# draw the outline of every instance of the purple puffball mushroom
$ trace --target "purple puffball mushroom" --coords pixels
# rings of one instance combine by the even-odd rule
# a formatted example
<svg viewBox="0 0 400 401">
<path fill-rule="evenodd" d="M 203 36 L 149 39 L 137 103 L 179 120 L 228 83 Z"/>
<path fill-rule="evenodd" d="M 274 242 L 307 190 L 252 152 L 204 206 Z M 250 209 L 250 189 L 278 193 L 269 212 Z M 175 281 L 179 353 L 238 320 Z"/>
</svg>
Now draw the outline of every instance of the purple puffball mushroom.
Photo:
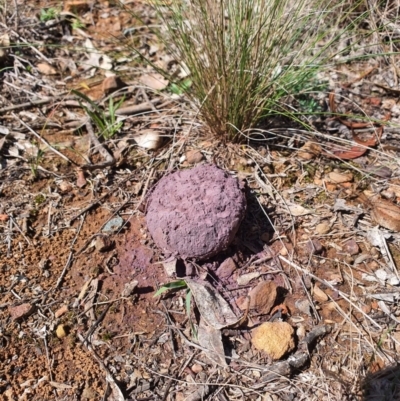
<svg viewBox="0 0 400 401">
<path fill-rule="evenodd" d="M 196 260 L 207 259 L 226 249 L 235 237 L 246 210 L 246 199 L 244 191 L 238 180 L 216 166 L 207 164 L 197 166 L 191 169 L 183 170 L 166 175 L 158 182 L 148 198 L 146 212 L 146 218 L 148 229 L 154 241 L 163 251 L 174 255 L 183 259 L 192 258 Z"/>
</svg>

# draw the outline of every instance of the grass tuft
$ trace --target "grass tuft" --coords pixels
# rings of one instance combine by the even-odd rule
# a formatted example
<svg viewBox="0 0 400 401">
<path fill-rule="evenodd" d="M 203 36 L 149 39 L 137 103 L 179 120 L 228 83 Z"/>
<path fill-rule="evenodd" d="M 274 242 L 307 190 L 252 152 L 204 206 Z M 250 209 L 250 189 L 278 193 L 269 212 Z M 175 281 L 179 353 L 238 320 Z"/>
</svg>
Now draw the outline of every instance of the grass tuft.
<svg viewBox="0 0 400 401">
<path fill-rule="evenodd" d="M 213 134 L 225 141 L 239 142 L 244 139 L 242 132 L 256 126 L 265 117 L 276 114 L 291 115 L 285 104 L 288 97 L 304 92 L 319 71 L 330 64 L 339 51 L 339 42 L 357 28 L 359 21 L 365 19 L 366 11 L 359 11 L 363 1 L 349 2 L 314 0 L 172 0 L 167 3 L 153 0 L 152 4 L 166 28 L 166 32 L 160 31 L 160 38 L 182 68 L 190 74 L 190 88 L 185 92 L 196 104 L 204 121 Z"/>
</svg>

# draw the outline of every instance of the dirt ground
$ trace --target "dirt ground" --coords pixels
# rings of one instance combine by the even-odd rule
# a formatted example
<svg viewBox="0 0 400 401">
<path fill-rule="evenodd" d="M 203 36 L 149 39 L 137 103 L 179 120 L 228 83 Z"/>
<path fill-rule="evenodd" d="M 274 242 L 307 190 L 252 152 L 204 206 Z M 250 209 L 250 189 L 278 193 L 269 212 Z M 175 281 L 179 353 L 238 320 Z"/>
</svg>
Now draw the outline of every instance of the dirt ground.
<svg viewBox="0 0 400 401">
<path fill-rule="evenodd" d="M 251 400 L 399 400 L 400 388 L 398 367 L 400 340 L 399 322 L 400 190 L 398 153 L 400 149 L 399 58 L 395 47 L 389 57 L 340 65 L 323 75 L 327 88 L 315 98 L 329 110 L 371 117 L 375 122 L 358 131 L 343 118 L 314 118 L 314 134 L 284 119 L 266 121 L 271 138 L 239 145 L 225 144 L 210 136 L 185 97 L 172 92 L 167 82 L 139 60 L 135 47 L 161 65 L 173 63 L 150 29 L 158 23 L 153 9 L 144 1 L 124 2 L 134 13 L 128 12 L 112 1 L 13 1 L 1 6 L 0 152 L 0 399 L 5 400 Z M 144 212 L 148 192 L 166 173 L 204 163 L 218 164 L 246 187 L 247 211 L 236 238 L 229 248 L 207 261 L 172 261 L 156 246 L 148 232 Z M 287 322 L 293 329 L 293 348 L 277 360 L 253 346 L 254 329 L 266 322 Z M 110 97 L 121 102 L 118 129 L 100 140 L 91 131 L 83 94 L 107 110 Z M 206 317 L 195 283 L 208 289 L 215 299 L 220 295 L 238 321 L 204 335 L 202 326 Z M 163 285 L 181 279 L 187 280 L 186 288 L 153 296 Z M 151 134 L 157 143 L 153 149 L 143 146 L 143 136 Z"/>
</svg>

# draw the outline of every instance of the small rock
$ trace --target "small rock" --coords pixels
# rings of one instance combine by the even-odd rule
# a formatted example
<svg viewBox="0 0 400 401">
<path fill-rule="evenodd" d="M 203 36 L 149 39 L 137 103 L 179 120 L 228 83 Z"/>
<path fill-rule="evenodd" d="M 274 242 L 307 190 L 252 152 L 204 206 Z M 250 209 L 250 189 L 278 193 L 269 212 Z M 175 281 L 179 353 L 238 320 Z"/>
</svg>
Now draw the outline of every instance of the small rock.
<svg viewBox="0 0 400 401">
<path fill-rule="evenodd" d="M 347 253 L 353 256 L 354 255 L 358 254 L 360 251 L 360 249 L 357 243 L 354 239 L 350 239 L 343 244 L 343 250 Z"/>
<path fill-rule="evenodd" d="M 229 257 L 224 261 L 221 264 L 218 268 L 216 272 L 216 275 L 221 279 L 228 279 L 233 273 L 236 269 L 237 268 L 236 264 L 233 259 Z"/>
<path fill-rule="evenodd" d="M 272 281 L 265 281 L 260 283 L 254 288 L 249 292 L 250 302 L 250 309 L 255 310 L 260 313 L 268 314 L 271 310 L 275 303 L 277 295 L 277 289 L 276 284 Z"/>
<path fill-rule="evenodd" d="M 295 348 L 294 335 L 294 330 L 292 326 L 285 322 L 266 322 L 254 329 L 253 333 L 252 344 L 257 349 L 266 352 L 272 359 L 276 360 L 281 358 L 286 354 Z"/>
<path fill-rule="evenodd" d="M 330 230 L 330 224 L 327 223 L 327 222 L 323 222 L 319 224 L 318 224 L 315 229 L 316 233 L 322 235 L 327 234 Z"/>
<path fill-rule="evenodd" d="M 300 324 L 302 325 L 299 325 L 296 331 L 296 334 L 299 339 L 303 339 L 304 338 L 306 334 L 306 330 L 304 325 Z"/>
<path fill-rule="evenodd" d="M 295 307 L 301 312 L 309 316 L 311 316 L 311 307 L 310 302 L 306 299 L 300 299 L 302 300 L 297 300 L 295 303 Z"/>
<path fill-rule="evenodd" d="M 186 161 L 190 164 L 196 164 L 202 161 L 204 158 L 203 154 L 198 150 L 192 149 L 193 150 L 189 150 L 185 153 L 186 159 Z"/>
<path fill-rule="evenodd" d="M 67 335 L 67 330 L 65 325 L 61 324 L 59 325 L 58 325 L 56 330 L 56 334 L 59 339 L 65 338 Z"/>
<path fill-rule="evenodd" d="M 311 254 L 316 255 L 320 255 L 324 250 L 324 248 L 318 239 L 314 238 L 308 241 L 306 245 L 307 249 Z"/>
<path fill-rule="evenodd" d="M 244 311 L 247 310 L 249 299 L 248 301 L 248 297 L 243 296 L 239 296 L 236 300 L 236 304 L 240 310 Z"/>
<path fill-rule="evenodd" d="M 95 390 L 88 386 L 89 387 L 85 387 L 81 395 L 82 399 L 94 399 L 98 398 L 98 394 Z"/>
<path fill-rule="evenodd" d="M 165 272 L 168 277 L 172 277 L 175 276 L 176 272 L 177 261 L 175 258 L 171 260 L 167 260 L 163 262 L 162 262 Z"/>
<path fill-rule="evenodd" d="M 108 235 L 101 235 L 96 237 L 95 243 L 94 245 L 97 251 L 102 252 L 109 251 L 107 250 L 111 249 L 114 243 L 113 242 Z"/>
<path fill-rule="evenodd" d="M 156 150 L 161 147 L 163 142 L 163 138 L 161 135 L 159 131 L 156 131 L 152 129 L 143 129 L 140 134 L 140 135 L 134 137 L 134 139 L 138 145 L 139 146 L 146 149 L 151 150 Z"/>
<path fill-rule="evenodd" d="M 8 309 L 10 313 L 11 317 L 13 321 L 24 318 L 28 316 L 34 311 L 35 307 L 29 303 L 25 303 L 15 306 L 10 306 Z"/>
<path fill-rule="evenodd" d="M 351 182 L 353 179 L 353 174 L 349 173 L 343 173 L 333 172 L 335 171 L 328 173 L 328 180 L 332 183 L 338 184 L 347 182 Z"/>
<path fill-rule="evenodd" d="M 124 223 L 124 220 L 120 217 L 119 216 L 112 219 L 108 222 L 105 225 L 102 230 L 103 232 L 108 233 L 112 233 L 116 231 L 122 227 Z"/>
<path fill-rule="evenodd" d="M 138 281 L 136 280 L 134 280 L 128 283 L 125 283 L 124 288 L 124 289 L 122 292 L 122 297 L 128 297 L 132 295 L 135 289 L 138 285 Z"/>
<path fill-rule="evenodd" d="M 241 276 L 237 278 L 237 284 L 241 286 L 243 285 L 247 285 L 248 283 L 254 279 L 255 279 L 261 276 L 260 272 L 252 272 L 250 273 L 244 274 Z"/>
<path fill-rule="evenodd" d="M 203 372 L 203 367 L 199 364 L 193 364 L 191 368 L 192 371 L 196 374 L 201 372 L 202 370 Z"/>
<path fill-rule="evenodd" d="M 59 188 L 62 193 L 67 193 L 71 191 L 72 189 L 72 184 L 70 182 L 63 180 L 58 184 Z"/>
<path fill-rule="evenodd" d="M 67 305 L 63 305 L 62 307 L 58 309 L 55 313 L 55 317 L 58 318 L 64 314 L 69 310 Z"/>
<path fill-rule="evenodd" d="M 265 232 L 260 236 L 262 237 L 260 237 L 263 242 L 267 243 L 272 239 L 273 233 L 269 232 Z"/>
</svg>

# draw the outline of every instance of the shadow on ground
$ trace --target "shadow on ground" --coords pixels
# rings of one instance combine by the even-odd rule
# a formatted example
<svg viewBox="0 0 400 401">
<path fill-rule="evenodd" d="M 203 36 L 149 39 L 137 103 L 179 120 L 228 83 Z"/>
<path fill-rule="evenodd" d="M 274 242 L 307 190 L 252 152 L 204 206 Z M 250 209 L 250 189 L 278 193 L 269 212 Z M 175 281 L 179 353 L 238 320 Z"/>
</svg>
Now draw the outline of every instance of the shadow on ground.
<svg viewBox="0 0 400 401">
<path fill-rule="evenodd" d="M 400 401 L 400 366 L 398 364 L 368 375 L 363 381 L 362 384 L 363 394 L 362 401 Z"/>
</svg>

